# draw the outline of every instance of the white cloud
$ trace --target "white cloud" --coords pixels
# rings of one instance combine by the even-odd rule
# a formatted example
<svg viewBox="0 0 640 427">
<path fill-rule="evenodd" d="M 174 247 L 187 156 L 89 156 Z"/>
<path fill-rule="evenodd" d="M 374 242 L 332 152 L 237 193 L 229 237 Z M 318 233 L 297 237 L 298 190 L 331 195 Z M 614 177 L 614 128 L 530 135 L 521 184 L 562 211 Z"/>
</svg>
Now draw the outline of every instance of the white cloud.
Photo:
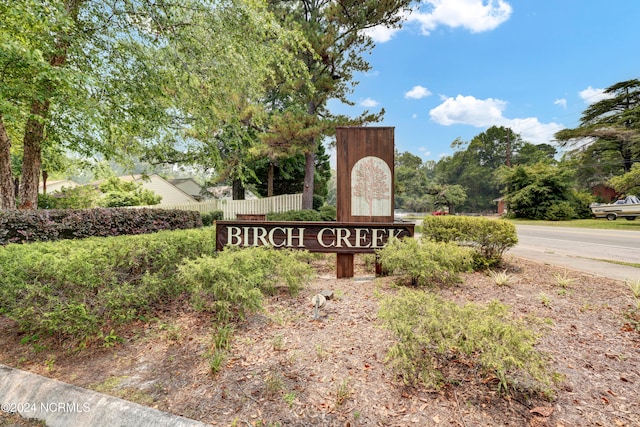
<svg viewBox="0 0 640 427">
<path fill-rule="evenodd" d="M 586 104 L 592 104 L 612 97 L 612 95 L 604 93 L 605 89 L 599 88 L 595 89 L 590 86 L 584 90 L 579 92 L 579 95 L 583 100 Z"/>
<path fill-rule="evenodd" d="M 431 151 L 424 147 L 419 147 L 419 151 L 421 152 L 424 157 L 427 157 L 431 155 Z"/>
<path fill-rule="evenodd" d="M 383 43 L 387 42 L 392 39 L 396 32 L 400 30 L 399 28 L 391 28 L 381 25 L 368 29 L 364 31 L 366 35 L 370 36 L 376 43 Z"/>
<path fill-rule="evenodd" d="M 557 99 L 554 101 L 554 105 L 558 105 L 562 107 L 562 108 L 566 110 L 567 108 L 567 100 L 563 98 L 561 99 Z"/>
<path fill-rule="evenodd" d="M 491 98 L 484 100 L 479 100 L 472 96 L 466 96 L 458 95 L 455 99 L 450 97 L 445 99 L 443 103 L 428 112 L 431 117 L 436 123 L 447 126 L 454 124 L 467 124 L 479 127 L 502 120 L 502 112 L 507 104 L 505 101 Z"/>
<path fill-rule="evenodd" d="M 438 106 L 429 111 L 432 120 L 439 124 L 447 126 L 457 124 L 469 125 L 480 128 L 488 128 L 492 126 L 503 126 L 511 128 L 514 132 L 519 133 L 524 140 L 535 144 L 548 143 L 553 140 L 553 135 L 564 128 L 561 124 L 553 123 L 540 123 L 536 117 L 511 119 L 504 117 L 503 113 L 507 105 L 506 101 L 490 98 L 482 100 L 471 96 L 459 95 L 455 98 L 448 97 Z"/>
<path fill-rule="evenodd" d="M 405 93 L 405 98 L 419 99 L 430 96 L 432 93 L 426 88 L 422 86 L 418 85 L 416 86 L 415 86 L 409 91 Z"/>
<path fill-rule="evenodd" d="M 427 35 L 441 25 L 449 26 L 453 28 L 462 27 L 472 32 L 482 32 L 494 29 L 504 22 L 508 20 L 512 12 L 512 6 L 504 0 L 426 0 L 428 12 L 421 8 L 416 10 L 406 18 L 410 21 L 419 22 L 423 34 Z"/>
<path fill-rule="evenodd" d="M 367 98 L 363 100 L 360 103 L 361 106 L 369 108 L 370 107 L 376 107 L 380 103 L 370 98 Z"/>
</svg>

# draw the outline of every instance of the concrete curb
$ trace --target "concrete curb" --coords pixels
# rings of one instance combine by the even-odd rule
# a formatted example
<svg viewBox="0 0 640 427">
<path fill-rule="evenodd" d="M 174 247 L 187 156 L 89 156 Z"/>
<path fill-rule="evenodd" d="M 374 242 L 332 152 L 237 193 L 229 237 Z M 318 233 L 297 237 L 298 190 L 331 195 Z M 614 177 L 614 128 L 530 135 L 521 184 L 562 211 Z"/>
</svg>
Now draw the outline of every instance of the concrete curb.
<svg viewBox="0 0 640 427">
<path fill-rule="evenodd" d="M 176 427 L 196 427 L 209 426 L 207 424 L 161 411 L 114 397 L 61 382 L 28 372 L 16 369 L 0 364 L 0 403 L 2 412 L 17 412 L 24 418 L 43 420 L 49 427 L 92 427 L 96 426 L 143 427 L 171 426 Z"/>
</svg>

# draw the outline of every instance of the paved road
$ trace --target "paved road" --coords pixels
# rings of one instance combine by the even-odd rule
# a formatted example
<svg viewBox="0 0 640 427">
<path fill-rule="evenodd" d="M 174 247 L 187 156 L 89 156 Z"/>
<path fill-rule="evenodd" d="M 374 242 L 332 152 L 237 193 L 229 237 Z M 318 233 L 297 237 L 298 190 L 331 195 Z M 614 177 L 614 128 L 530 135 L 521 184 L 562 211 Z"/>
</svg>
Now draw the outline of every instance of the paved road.
<svg viewBox="0 0 640 427">
<path fill-rule="evenodd" d="M 520 257 L 587 272 L 621 280 L 640 280 L 640 268 L 619 265 L 600 260 L 617 261 L 640 264 L 640 232 L 624 230 L 603 230 L 537 226 L 516 225 L 519 241 L 517 246 L 508 251 L 507 253 Z"/>
</svg>

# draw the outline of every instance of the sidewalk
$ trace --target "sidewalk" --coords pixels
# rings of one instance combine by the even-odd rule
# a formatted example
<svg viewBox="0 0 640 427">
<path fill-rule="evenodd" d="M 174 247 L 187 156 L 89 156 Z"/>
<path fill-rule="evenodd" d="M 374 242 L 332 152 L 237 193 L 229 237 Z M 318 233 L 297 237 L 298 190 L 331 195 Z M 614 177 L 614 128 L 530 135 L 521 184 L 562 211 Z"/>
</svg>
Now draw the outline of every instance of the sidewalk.
<svg viewBox="0 0 640 427">
<path fill-rule="evenodd" d="M 0 364 L 0 409 L 4 412 L 19 412 L 22 418 L 42 420 L 49 427 L 94 427 L 98 426 L 121 427 L 203 427 L 209 425 L 197 421 L 164 412 L 114 397 L 6 366 Z"/>
</svg>

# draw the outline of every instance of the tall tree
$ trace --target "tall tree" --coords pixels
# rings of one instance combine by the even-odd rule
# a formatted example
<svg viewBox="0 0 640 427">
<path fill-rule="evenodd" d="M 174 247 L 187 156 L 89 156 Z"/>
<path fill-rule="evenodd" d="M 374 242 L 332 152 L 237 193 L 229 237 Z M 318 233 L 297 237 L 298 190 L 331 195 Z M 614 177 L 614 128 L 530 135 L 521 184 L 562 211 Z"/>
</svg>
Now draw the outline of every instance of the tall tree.
<svg viewBox="0 0 640 427">
<path fill-rule="evenodd" d="M 458 149 L 453 156 L 446 157 L 440 160 L 437 165 L 437 182 L 444 184 L 458 184 L 465 188 L 467 197 L 465 202 L 460 208 L 476 212 L 494 209 L 494 199 L 500 196 L 500 187 L 494 176 L 494 172 L 501 166 L 513 165 L 518 161 L 520 151 L 525 144 L 521 137 L 508 128 L 493 126 L 476 136 L 468 143 L 458 139 L 451 144 L 452 148 Z"/>
<path fill-rule="evenodd" d="M 401 22 L 401 12 L 408 10 L 411 0 L 268 0 L 271 9 L 286 27 L 300 29 L 312 47 L 311 51 L 303 53 L 301 57 L 308 70 L 313 88 L 308 91 L 297 91 L 297 95 L 291 95 L 298 105 L 303 106 L 306 114 L 317 119 L 321 122 L 329 122 L 328 125 L 314 125 L 318 132 L 308 136 L 302 146 L 305 157 L 305 177 L 303 191 L 303 208 L 308 209 L 312 208 L 312 198 L 314 191 L 314 176 L 315 154 L 318 140 L 325 136 L 331 136 L 336 124 L 359 124 L 380 119 L 378 115 L 363 114 L 360 118 L 352 119 L 333 117 L 327 109 L 327 100 L 334 98 L 351 105 L 347 97 L 356 83 L 353 79 L 354 72 L 370 70 L 370 66 L 362 56 L 374 47 L 373 41 L 366 31 L 376 26 L 397 27 Z"/>
<path fill-rule="evenodd" d="M 265 80 L 273 74 L 273 64 L 277 64 L 283 75 L 293 72 L 296 48 L 303 43 L 300 37 L 282 29 L 272 20 L 261 2 L 252 0 L 165 0 L 158 2 L 131 0 L 108 2 L 97 0 L 0 0 L 0 87 L 0 121 L 6 131 L 0 134 L 0 181 L 3 205 L 9 203 L 6 158 L 7 149 L 22 149 L 23 159 L 20 193 L 20 208 L 35 207 L 43 146 L 54 145 L 86 155 L 99 152 L 108 157 L 130 158 L 158 146 L 184 152 L 214 138 L 222 124 L 238 122 L 252 115 L 244 108 L 262 95 Z M 223 163 L 219 153 L 212 153 L 209 163 Z M 17 135 L 23 142 L 19 148 L 15 142 Z"/>
<path fill-rule="evenodd" d="M 576 216 L 584 207 L 580 196 L 574 189 L 574 174 L 572 169 L 550 165 L 546 163 L 538 163 L 534 165 L 518 165 L 512 168 L 502 167 L 497 174 L 505 189 L 504 195 L 510 211 L 515 217 L 531 219 L 570 219 Z"/>
<path fill-rule="evenodd" d="M 632 166 L 640 157 L 640 80 L 634 79 L 617 83 L 605 89 L 606 98 L 589 106 L 583 113 L 578 127 L 571 129 L 564 129 L 554 135 L 566 147 L 572 147 L 583 148 L 589 145 L 592 150 L 602 153 L 614 153 L 617 158 L 618 174 L 629 172 Z"/>
<path fill-rule="evenodd" d="M 395 207 L 415 211 L 425 211 L 431 208 L 433 204 L 425 195 L 425 188 L 433 181 L 434 175 L 433 169 L 436 164 L 432 161 L 423 162 L 421 158 L 408 152 L 400 153 L 396 152 L 395 159 Z"/>
</svg>

